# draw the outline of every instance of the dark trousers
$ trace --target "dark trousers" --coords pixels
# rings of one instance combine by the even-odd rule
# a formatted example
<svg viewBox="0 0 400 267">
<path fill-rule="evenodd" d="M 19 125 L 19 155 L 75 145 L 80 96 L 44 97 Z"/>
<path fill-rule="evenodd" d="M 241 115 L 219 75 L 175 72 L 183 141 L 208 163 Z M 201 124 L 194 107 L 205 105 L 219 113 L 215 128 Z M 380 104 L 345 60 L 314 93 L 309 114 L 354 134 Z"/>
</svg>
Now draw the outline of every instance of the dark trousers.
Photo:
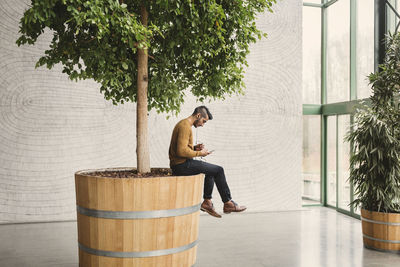
<svg viewBox="0 0 400 267">
<path fill-rule="evenodd" d="M 179 176 L 192 175 L 203 173 L 205 174 L 204 189 L 203 199 L 212 199 L 212 193 L 215 182 L 220 195 L 223 202 L 228 202 L 231 198 L 230 190 L 225 178 L 224 169 L 220 166 L 197 160 L 187 159 L 184 163 L 176 165 L 171 167 L 173 175 Z"/>
</svg>

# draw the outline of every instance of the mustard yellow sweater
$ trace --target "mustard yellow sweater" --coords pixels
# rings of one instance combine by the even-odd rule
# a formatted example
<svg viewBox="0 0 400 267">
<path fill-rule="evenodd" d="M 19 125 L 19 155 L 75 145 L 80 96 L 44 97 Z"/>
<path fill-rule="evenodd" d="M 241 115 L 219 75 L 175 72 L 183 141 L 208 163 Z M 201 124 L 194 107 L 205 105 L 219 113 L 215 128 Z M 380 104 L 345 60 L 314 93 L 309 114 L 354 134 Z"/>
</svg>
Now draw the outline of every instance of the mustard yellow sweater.
<svg viewBox="0 0 400 267">
<path fill-rule="evenodd" d="M 178 164 L 184 163 L 187 159 L 199 156 L 201 151 L 194 151 L 193 142 L 193 138 L 191 126 L 188 119 L 184 119 L 178 122 L 174 128 L 172 135 L 169 149 L 169 153 L 170 165 L 171 167 Z"/>
</svg>

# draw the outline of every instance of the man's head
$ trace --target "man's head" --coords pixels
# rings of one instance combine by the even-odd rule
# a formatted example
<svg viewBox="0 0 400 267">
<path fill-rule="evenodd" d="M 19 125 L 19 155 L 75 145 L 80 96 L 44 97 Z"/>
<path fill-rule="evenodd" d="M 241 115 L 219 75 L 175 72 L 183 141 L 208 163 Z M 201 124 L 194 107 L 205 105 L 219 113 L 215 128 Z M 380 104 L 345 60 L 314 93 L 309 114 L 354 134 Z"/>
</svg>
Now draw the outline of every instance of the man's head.
<svg viewBox="0 0 400 267">
<path fill-rule="evenodd" d="M 195 117 L 195 120 L 193 125 L 197 128 L 198 127 L 202 127 L 208 120 L 212 120 L 213 118 L 212 114 L 210 112 L 206 106 L 198 106 L 200 107 L 196 107 L 192 115 L 193 116 Z"/>
</svg>

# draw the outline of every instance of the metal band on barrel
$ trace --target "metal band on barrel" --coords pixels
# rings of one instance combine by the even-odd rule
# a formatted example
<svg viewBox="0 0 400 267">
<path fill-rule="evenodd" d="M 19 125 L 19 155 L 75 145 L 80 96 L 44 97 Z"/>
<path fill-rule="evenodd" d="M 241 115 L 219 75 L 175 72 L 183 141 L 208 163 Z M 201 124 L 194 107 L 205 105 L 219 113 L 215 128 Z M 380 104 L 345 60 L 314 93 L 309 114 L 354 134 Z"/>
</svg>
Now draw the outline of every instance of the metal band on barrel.
<svg viewBox="0 0 400 267">
<path fill-rule="evenodd" d="M 400 226 L 400 223 L 396 222 L 389 222 L 377 221 L 369 219 L 362 217 L 361 216 L 361 220 L 364 221 L 371 223 L 380 224 L 394 226 Z"/>
<path fill-rule="evenodd" d="M 398 254 L 398 250 L 383 249 L 379 248 L 378 248 L 364 244 L 364 248 L 365 246 L 366 248 L 382 252 L 385 252 Z"/>
<path fill-rule="evenodd" d="M 77 205 L 77 210 L 80 214 L 92 217 L 114 219 L 140 219 L 157 218 L 172 217 L 190 214 L 199 211 L 201 205 L 199 204 L 192 206 L 183 208 L 175 209 L 164 210 L 142 211 L 109 211 L 88 209 Z"/>
<path fill-rule="evenodd" d="M 198 240 L 195 241 L 189 244 L 179 247 L 175 248 L 158 250 L 138 252 L 121 252 L 109 251 L 99 250 L 87 247 L 79 243 L 78 242 L 79 247 L 81 250 L 93 255 L 109 257 L 124 258 L 138 258 L 149 257 L 162 256 L 182 252 L 190 249 L 197 245 L 198 241 Z"/>
<path fill-rule="evenodd" d="M 385 240 L 372 237 L 365 234 L 363 234 L 364 237 L 371 240 L 382 242 L 387 243 L 400 244 L 400 240 Z"/>
</svg>

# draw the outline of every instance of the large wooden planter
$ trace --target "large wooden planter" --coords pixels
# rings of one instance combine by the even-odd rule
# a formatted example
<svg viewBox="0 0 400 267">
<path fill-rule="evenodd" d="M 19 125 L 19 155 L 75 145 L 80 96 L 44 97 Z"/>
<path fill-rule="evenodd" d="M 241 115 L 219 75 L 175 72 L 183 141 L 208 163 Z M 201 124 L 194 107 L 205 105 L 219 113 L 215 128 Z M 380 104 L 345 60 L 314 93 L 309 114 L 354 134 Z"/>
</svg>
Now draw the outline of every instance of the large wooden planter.
<svg viewBox="0 0 400 267">
<path fill-rule="evenodd" d="M 361 212 L 362 227 L 364 246 L 368 248 L 384 251 L 400 252 L 400 214 L 394 213 L 373 212 L 362 209 Z"/>
<path fill-rule="evenodd" d="M 144 267 L 148 266 L 157 267 L 188 267 L 195 265 L 197 245 L 200 201 L 202 196 L 204 179 L 204 174 L 192 176 L 172 176 L 152 178 L 106 178 L 87 175 L 95 170 L 77 172 L 75 176 L 79 251 L 79 266 L 98 266 L 111 267 L 115 266 Z M 113 171 L 117 169 L 106 169 Z"/>
</svg>

